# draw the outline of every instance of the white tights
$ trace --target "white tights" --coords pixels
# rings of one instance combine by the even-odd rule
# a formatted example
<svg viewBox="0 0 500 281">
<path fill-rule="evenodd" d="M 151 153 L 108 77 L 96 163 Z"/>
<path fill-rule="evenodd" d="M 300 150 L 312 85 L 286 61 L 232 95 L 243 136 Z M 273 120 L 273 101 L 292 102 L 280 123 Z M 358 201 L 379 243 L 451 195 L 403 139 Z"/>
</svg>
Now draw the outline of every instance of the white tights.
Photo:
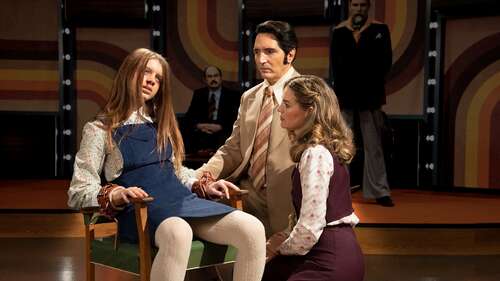
<svg viewBox="0 0 500 281">
<path fill-rule="evenodd" d="M 160 224 L 155 233 L 155 241 L 159 250 L 154 260 L 151 271 L 151 281 L 184 281 L 190 251 L 193 234 L 207 241 L 219 244 L 234 246 L 238 250 L 233 274 L 233 281 L 256 281 L 261 280 L 265 263 L 265 231 L 261 222 L 249 214 L 239 211 L 234 211 L 223 216 L 185 220 L 178 217 L 172 217 L 165 220 Z"/>
</svg>

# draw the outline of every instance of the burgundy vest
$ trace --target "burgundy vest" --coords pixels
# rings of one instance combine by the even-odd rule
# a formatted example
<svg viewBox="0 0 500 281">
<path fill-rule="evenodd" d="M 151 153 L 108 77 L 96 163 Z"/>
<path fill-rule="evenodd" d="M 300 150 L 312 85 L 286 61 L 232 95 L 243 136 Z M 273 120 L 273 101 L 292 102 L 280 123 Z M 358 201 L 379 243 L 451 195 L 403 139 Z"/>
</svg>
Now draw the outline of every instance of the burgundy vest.
<svg viewBox="0 0 500 281">
<path fill-rule="evenodd" d="M 342 218 L 349 215 L 353 212 L 350 189 L 349 173 L 346 165 L 340 164 L 335 156 L 333 157 L 334 173 L 330 179 L 329 188 L 329 193 L 327 201 L 326 216 L 326 223 L 341 219 Z M 292 177 L 293 185 L 291 194 L 296 213 L 298 215 L 300 214 L 302 195 L 302 190 L 300 177 L 300 173 L 297 167 L 293 171 Z"/>
</svg>

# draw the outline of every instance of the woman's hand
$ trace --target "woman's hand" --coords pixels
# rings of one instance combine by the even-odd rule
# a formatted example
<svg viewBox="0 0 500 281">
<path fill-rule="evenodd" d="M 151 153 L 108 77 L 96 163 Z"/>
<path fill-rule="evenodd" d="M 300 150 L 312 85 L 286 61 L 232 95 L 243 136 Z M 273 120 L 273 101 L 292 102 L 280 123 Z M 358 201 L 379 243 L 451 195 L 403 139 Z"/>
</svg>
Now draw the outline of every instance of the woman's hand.
<svg viewBox="0 0 500 281">
<path fill-rule="evenodd" d="M 137 198 L 139 199 L 144 198 L 149 196 L 145 191 L 138 187 L 131 187 L 125 188 L 120 186 L 111 192 L 111 195 L 110 195 L 113 206 L 120 206 L 126 204 L 130 202 L 128 198 Z"/>
<path fill-rule="evenodd" d="M 283 232 L 279 232 L 274 234 L 267 240 L 266 245 L 266 262 L 268 262 L 273 258 L 278 255 L 279 255 L 279 251 L 278 250 L 281 245 L 288 237 L 289 236 L 285 233 Z"/>
<path fill-rule="evenodd" d="M 224 197 L 229 200 L 229 190 L 231 189 L 237 191 L 241 190 L 238 187 L 232 183 L 228 181 L 223 180 L 220 180 L 213 182 L 208 185 L 205 191 L 208 196 L 208 197 L 221 199 Z"/>
</svg>

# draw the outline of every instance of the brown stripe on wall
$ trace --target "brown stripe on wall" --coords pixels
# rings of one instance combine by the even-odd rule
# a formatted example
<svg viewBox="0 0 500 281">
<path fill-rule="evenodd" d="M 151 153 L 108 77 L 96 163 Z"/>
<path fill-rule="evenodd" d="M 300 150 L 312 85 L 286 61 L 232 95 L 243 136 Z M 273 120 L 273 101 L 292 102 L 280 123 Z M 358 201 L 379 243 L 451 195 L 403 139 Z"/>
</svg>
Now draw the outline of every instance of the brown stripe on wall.
<svg viewBox="0 0 500 281">
<path fill-rule="evenodd" d="M 217 29 L 217 17 L 218 19 L 217 10 L 217 0 L 207 0 L 207 6 L 206 17 L 208 21 L 207 24 L 207 29 L 210 37 L 222 48 L 226 50 L 233 50 L 238 53 L 239 47 L 238 42 L 229 41 L 222 37 L 219 33 Z"/>
<path fill-rule="evenodd" d="M 371 5 L 375 5 L 375 18 L 378 19 L 384 19 L 385 17 L 385 7 L 386 5 L 385 0 L 381 1 L 383 0 L 376 1 L 376 3 L 374 3 L 374 0 L 369 0 L 371 1 Z M 422 2 L 424 1 L 420 1 L 418 2 Z M 402 0 L 397 0 L 400 1 Z"/>
<path fill-rule="evenodd" d="M 77 41 L 77 56 L 79 60 L 89 60 L 98 62 L 108 66 L 116 70 L 118 69 L 122 62 L 129 52 L 123 49 L 111 44 L 103 42 L 95 41 Z"/>
<path fill-rule="evenodd" d="M 12 40 L 0 39 L 0 59 L 19 60 L 58 60 L 58 45 L 57 41 L 45 41 L 23 40 Z"/>
</svg>

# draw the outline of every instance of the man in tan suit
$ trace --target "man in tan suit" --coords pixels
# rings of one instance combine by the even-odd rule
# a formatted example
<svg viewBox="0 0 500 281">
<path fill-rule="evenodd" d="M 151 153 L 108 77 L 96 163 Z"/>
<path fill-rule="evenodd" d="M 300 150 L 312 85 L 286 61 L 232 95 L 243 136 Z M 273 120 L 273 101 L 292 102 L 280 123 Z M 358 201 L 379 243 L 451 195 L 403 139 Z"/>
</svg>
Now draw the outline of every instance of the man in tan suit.
<svg viewBox="0 0 500 281">
<path fill-rule="evenodd" d="M 290 143 L 286 130 L 280 127 L 280 121 L 277 109 L 282 100 L 283 94 L 283 87 L 286 81 L 298 75 L 292 65 L 296 53 L 297 43 L 296 35 L 292 27 L 286 22 L 274 21 L 267 21 L 257 26 L 253 52 L 257 69 L 264 81 L 244 93 L 241 100 L 237 119 L 234 124 L 232 133 L 225 143 L 207 163 L 196 171 L 200 175 L 206 171 L 210 172 L 215 179 L 223 178 L 235 182 L 243 189 L 249 190 L 249 195 L 245 201 L 245 210 L 259 218 L 265 224 L 267 236 L 287 228 L 288 223 L 288 216 L 292 210 L 291 195 L 291 175 L 294 165 L 289 155 Z"/>
</svg>

